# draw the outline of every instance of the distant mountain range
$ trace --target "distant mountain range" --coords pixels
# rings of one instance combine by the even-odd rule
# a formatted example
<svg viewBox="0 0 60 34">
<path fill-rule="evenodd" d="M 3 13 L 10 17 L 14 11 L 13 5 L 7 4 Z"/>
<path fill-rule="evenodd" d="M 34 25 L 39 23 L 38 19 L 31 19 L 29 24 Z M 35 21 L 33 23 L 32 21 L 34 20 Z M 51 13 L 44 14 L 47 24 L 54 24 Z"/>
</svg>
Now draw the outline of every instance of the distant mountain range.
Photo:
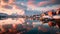
<svg viewBox="0 0 60 34">
<path fill-rule="evenodd" d="M 34 15 L 38 15 L 42 13 L 43 12 L 37 11 L 25 11 L 25 15 L 30 16 Z"/>
</svg>

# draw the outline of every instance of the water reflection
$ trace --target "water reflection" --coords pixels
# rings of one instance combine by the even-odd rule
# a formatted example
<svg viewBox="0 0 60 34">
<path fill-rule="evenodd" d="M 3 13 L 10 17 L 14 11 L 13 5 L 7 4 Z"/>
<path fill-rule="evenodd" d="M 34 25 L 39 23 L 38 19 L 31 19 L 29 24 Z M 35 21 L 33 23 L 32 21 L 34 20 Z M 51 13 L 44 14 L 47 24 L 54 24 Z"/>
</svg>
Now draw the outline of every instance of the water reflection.
<svg viewBox="0 0 60 34">
<path fill-rule="evenodd" d="M 9 19 L 1 20 L 0 21 L 1 26 L 2 25 L 7 24 L 21 24 L 25 22 L 25 18 L 15 18 L 14 20 L 11 18 L 7 18 Z"/>
<path fill-rule="evenodd" d="M 42 24 L 40 21 L 36 20 L 32 20 L 24 18 L 15 18 L 14 20 L 11 18 L 7 18 L 9 19 L 1 20 L 0 21 L 0 29 L 1 29 L 0 33 L 3 34 L 3 33 L 6 34 L 45 34 L 43 33 L 50 34 L 57 34 L 55 33 L 60 31 L 60 30 L 56 28 L 51 27 L 53 28 L 48 27 L 50 26 L 44 25 L 40 25 Z M 2 26 L 1 27 L 1 25 L 2 25 Z M 51 31 L 52 31 L 52 32 L 51 33 Z"/>
</svg>

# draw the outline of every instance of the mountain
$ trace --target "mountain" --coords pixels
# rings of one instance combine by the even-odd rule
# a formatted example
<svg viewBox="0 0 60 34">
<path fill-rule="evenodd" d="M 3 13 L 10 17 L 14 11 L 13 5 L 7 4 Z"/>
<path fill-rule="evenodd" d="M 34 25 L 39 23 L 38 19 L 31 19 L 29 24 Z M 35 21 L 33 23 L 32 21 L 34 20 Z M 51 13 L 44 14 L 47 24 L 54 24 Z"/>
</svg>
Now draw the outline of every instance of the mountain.
<svg viewBox="0 0 60 34">
<path fill-rule="evenodd" d="M 30 16 L 38 14 L 38 15 L 42 13 L 39 11 L 25 11 L 25 15 Z"/>
</svg>

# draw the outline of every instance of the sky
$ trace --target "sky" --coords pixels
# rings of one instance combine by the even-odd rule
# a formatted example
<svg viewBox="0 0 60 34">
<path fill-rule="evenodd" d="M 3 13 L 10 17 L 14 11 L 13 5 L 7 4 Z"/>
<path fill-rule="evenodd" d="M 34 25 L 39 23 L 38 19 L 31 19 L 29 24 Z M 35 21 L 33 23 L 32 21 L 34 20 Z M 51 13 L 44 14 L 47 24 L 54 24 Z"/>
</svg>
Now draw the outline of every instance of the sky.
<svg viewBox="0 0 60 34">
<path fill-rule="evenodd" d="M 35 12 L 40 11 L 38 12 L 46 11 L 54 9 L 60 8 L 60 0 L 0 0 L 0 13 L 6 13 L 10 15 L 13 13 L 16 13 L 20 15 L 24 15 L 25 13 L 25 11 L 37 11 Z"/>
</svg>

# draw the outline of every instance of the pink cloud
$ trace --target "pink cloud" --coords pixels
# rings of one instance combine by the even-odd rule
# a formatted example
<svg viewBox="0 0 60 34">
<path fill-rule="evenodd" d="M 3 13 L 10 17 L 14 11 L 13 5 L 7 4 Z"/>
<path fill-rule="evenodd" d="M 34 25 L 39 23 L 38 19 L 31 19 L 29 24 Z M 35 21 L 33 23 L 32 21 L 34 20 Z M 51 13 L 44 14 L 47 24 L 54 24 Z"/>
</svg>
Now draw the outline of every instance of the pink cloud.
<svg viewBox="0 0 60 34">
<path fill-rule="evenodd" d="M 34 0 L 27 0 L 30 1 L 36 1 Z"/>
<path fill-rule="evenodd" d="M 16 12 L 20 15 L 24 15 L 24 13 L 25 13 L 23 9 L 19 9 L 21 8 L 13 2 L 16 0 L 9 0 L 7 4 L 4 0 L 1 0 L 0 9 L 1 11 L 10 15 L 13 13 L 17 13 Z M 11 4 L 10 5 L 10 3 L 11 3 Z M 3 9 L 2 10 L 2 8 L 3 8 Z M 5 11 L 2 11 L 3 10 Z"/>
<path fill-rule="evenodd" d="M 50 1 L 55 2 L 57 0 L 52 0 Z"/>
<path fill-rule="evenodd" d="M 27 3 L 28 7 L 34 9 L 36 6 L 35 1 L 28 1 Z"/>
<path fill-rule="evenodd" d="M 34 3 L 34 1 L 28 1 L 27 4 L 29 5 L 33 5 Z"/>
<path fill-rule="evenodd" d="M 48 1 L 43 1 L 41 2 L 40 2 L 36 5 L 41 6 L 46 5 L 51 3 Z"/>
<path fill-rule="evenodd" d="M 56 3 L 56 0 L 50 0 L 48 1 L 42 1 L 37 4 L 38 6 L 42 6 L 50 4 L 52 4 Z"/>
<path fill-rule="evenodd" d="M 7 3 L 12 4 L 16 1 L 14 0 L 8 0 L 10 1 Z"/>
</svg>

